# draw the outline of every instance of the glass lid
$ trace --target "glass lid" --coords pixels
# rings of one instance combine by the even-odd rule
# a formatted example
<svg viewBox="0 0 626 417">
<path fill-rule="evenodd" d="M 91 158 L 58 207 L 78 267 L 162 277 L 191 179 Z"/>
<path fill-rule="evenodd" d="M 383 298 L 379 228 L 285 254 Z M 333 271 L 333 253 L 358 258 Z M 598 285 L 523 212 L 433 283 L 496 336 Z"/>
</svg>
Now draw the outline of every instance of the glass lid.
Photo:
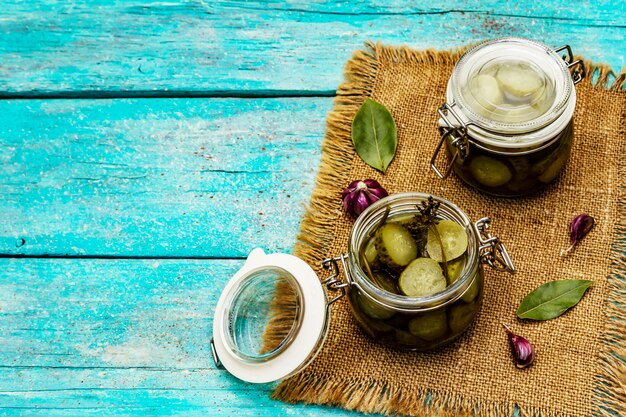
<svg viewBox="0 0 626 417">
<path fill-rule="evenodd" d="M 219 360 L 230 373 L 242 380 L 259 383 L 279 380 L 291 374 L 307 363 L 311 354 L 316 348 L 326 329 L 326 295 L 315 272 L 305 262 L 294 256 L 283 254 L 266 255 L 261 249 L 255 249 L 249 256 L 245 264 L 231 279 L 221 295 L 216 309 L 213 326 L 214 349 Z"/>
<path fill-rule="evenodd" d="M 507 134 L 517 134 L 537 130 L 553 122 L 564 112 L 574 86 L 567 65 L 553 50 L 542 44 L 525 39 L 511 38 L 502 38 L 485 42 L 469 50 L 458 62 L 452 74 L 451 83 L 453 98 L 468 118 L 482 128 L 495 132 Z"/>
</svg>

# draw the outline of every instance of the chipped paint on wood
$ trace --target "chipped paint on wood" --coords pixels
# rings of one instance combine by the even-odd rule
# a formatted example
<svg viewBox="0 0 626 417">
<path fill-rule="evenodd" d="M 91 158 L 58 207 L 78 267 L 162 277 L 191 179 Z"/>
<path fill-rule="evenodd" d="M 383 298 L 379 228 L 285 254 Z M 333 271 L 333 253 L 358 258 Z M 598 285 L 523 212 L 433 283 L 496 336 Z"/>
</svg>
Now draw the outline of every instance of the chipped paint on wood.
<svg viewBox="0 0 626 417">
<path fill-rule="evenodd" d="M 18 415 L 67 416 L 94 414 L 121 415 L 154 415 L 269 416 L 291 414 L 303 416 L 327 415 L 348 416 L 348 412 L 317 407 L 286 405 L 269 399 L 270 385 L 254 385 L 241 382 L 213 365 L 208 344 L 211 335 L 213 310 L 224 284 L 242 264 L 242 260 L 159 260 L 157 267 L 154 260 L 74 259 L 0 259 L 0 305 L 12 304 L 19 307 L 0 311 L 0 415 Z"/>
<path fill-rule="evenodd" d="M 0 166 L 0 195 L 4 196 L 0 221 L 0 254 L 161 257 L 243 257 L 256 246 L 272 251 L 288 251 L 293 244 L 297 228 L 316 175 L 325 116 L 331 105 L 330 98 L 279 98 L 273 99 L 155 99 L 0 101 L 0 145 L 2 162 Z"/>
<path fill-rule="evenodd" d="M 31 95 L 88 93 L 92 95 L 121 92 L 158 96 L 166 92 L 184 94 L 237 94 L 245 91 L 260 94 L 286 91 L 296 94 L 313 91 L 331 94 L 340 81 L 344 61 L 368 39 L 420 48 L 430 47 L 449 48 L 483 39 L 509 35 L 532 38 L 556 47 L 569 43 L 577 53 L 597 61 L 605 61 L 619 69 L 626 64 L 624 53 L 624 33 L 626 29 L 626 1 L 573 1 L 505 2 L 494 0 L 475 2 L 464 0 L 408 4 L 401 0 L 367 3 L 294 1 L 289 3 L 257 1 L 246 2 L 191 0 L 170 3 L 132 0 L 111 2 L 107 0 L 73 1 L 49 0 L 5 4 L 0 22 L 0 91 L 6 94 Z"/>
<path fill-rule="evenodd" d="M 114 259 L 118 257 L 180 257 L 240 258 L 257 245 L 272 251 L 289 251 L 312 186 L 330 98 L 221 99 L 126 99 L 130 96 L 230 95 L 239 97 L 273 95 L 333 95 L 346 59 L 368 39 L 421 48 L 447 48 L 486 38 L 507 35 L 530 37 L 554 46 L 569 43 L 578 54 L 619 67 L 625 66 L 626 3 L 606 0 L 579 3 L 566 0 L 522 2 L 452 0 L 410 4 L 404 1 L 344 2 L 292 0 L 288 2 L 183 0 L 175 2 L 144 0 L 46 1 L 3 3 L 0 19 L 0 95 L 32 97 L 89 97 L 95 100 L 25 100 L 0 102 L 0 255 L 58 256 L 62 259 L 0 259 L 0 416 L 155 415 L 267 417 L 282 415 L 347 417 L 356 414 L 336 409 L 278 403 L 268 399 L 271 386 L 245 384 L 213 366 L 208 345 L 213 313 L 219 292 L 243 261 L 239 259 Z M 63 259 L 67 254 L 88 259 Z"/>
</svg>

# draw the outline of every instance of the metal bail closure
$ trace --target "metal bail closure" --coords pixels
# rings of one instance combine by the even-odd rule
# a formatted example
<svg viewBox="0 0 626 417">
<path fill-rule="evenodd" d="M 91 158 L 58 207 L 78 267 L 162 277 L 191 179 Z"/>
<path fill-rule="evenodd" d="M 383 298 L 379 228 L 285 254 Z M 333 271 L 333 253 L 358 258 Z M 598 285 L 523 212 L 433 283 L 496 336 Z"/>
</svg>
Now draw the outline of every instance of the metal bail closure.
<svg viewBox="0 0 626 417">
<path fill-rule="evenodd" d="M 430 162 L 431 167 L 436 174 L 442 179 L 447 178 L 451 173 L 453 166 L 457 159 L 464 161 L 469 155 L 467 128 L 469 124 L 464 122 L 453 109 L 454 103 L 451 105 L 445 103 L 438 109 L 438 113 L 444 124 L 440 129 L 441 138 L 435 150 Z M 448 138 L 451 138 L 451 145 L 456 149 L 450 160 L 449 164 L 445 169 L 441 170 L 436 166 L 436 161 L 441 150 Z M 456 120 L 455 124 L 447 117 L 451 114 Z"/>
<path fill-rule="evenodd" d="M 349 277 L 346 261 L 348 254 L 343 254 L 333 258 L 326 259 L 322 261 L 322 267 L 327 270 L 331 271 L 331 275 L 322 281 L 322 283 L 331 293 L 340 291 L 336 296 L 328 301 L 327 304 L 329 306 L 343 297 L 346 293 L 346 288 L 351 285 L 351 281 Z M 338 262 L 341 262 L 346 278 L 346 282 L 343 282 L 340 277 L 340 272 Z"/>
<path fill-rule="evenodd" d="M 585 78 L 586 74 L 586 68 L 583 61 L 579 59 L 574 61 L 574 56 L 571 49 L 570 45 L 565 45 L 554 50 L 558 54 L 564 51 L 566 52 L 560 57 L 566 62 L 568 68 L 572 74 L 572 79 L 574 84 L 577 84 Z"/>
<path fill-rule="evenodd" d="M 486 264 L 498 271 L 505 271 L 514 274 L 516 271 L 511 259 L 506 248 L 499 238 L 491 235 L 489 232 L 489 226 L 491 222 L 491 218 L 485 217 L 477 221 L 474 225 L 479 237 L 480 243 L 479 250 L 481 263 Z"/>
</svg>

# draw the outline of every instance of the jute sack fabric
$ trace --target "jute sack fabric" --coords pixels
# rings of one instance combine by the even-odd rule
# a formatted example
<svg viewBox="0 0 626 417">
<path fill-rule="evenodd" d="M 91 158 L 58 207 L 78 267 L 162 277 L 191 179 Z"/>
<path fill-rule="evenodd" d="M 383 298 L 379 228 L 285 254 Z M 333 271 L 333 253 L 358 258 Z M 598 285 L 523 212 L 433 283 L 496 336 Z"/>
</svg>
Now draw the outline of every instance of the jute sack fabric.
<svg viewBox="0 0 626 417">
<path fill-rule="evenodd" d="M 307 369 L 279 385 L 273 396 L 282 400 L 334 405 L 366 412 L 423 416 L 510 416 L 517 409 L 522 416 L 626 416 L 626 240 L 626 202 L 624 198 L 626 126 L 626 94 L 623 90 L 624 72 L 608 85 L 610 69 L 587 62 L 587 68 L 598 79 L 593 85 L 589 75 L 577 88 L 577 105 L 574 117 L 575 136 L 571 158 L 562 176 L 544 191 L 529 198 L 507 199 L 490 197 L 469 188 L 454 176 L 442 182 L 429 168 L 429 159 L 438 140 L 436 108 L 444 102 L 446 84 L 462 50 L 450 52 L 423 51 L 369 44 L 367 50 L 356 52 L 346 67 L 346 82 L 340 86 L 328 122 L 319 174 L 295 253 L 316 268 L 321 278 L 327 273 L 318 266 L 323 258 L 345 253 L 353 219 L 341 210 L 340 191 L 353 179 L 375 178 L 391 193 L 419 191 L 441 196 L 459 205 L 474 220 L 486 215 L 493 219 L 493 231 L 505 242 L 519 271 L 515 276 L 486 270 L 484 305 L 474 326 L 455 342 L 442 349 L 425 353 L 404 352 L 388 348 L 369 339 L 357 326 L 345 298 L 332 306 L 330 333 L 320 354 Z M 398 152 L 385 176 L 365 165 L 354 152 L 351 140 L 351 121 L 359 107 L 368 96 L 389 108 L 398 126 Z M 523 322 L 516 319 L 514 312 L 525 295 L 545 281 L 564 279 L 591 279 L 595 282 L 580 304 L 559 318 L 545 322 Z M 501 322 L 509 323 L 518 332 L 532 341 L 536 349 L 536 363 L 526 370 L 515 369 Z M 582 212 L 596 217 L 597 225 L 569 257 L 561 258 L 558 253 L 569 244 L 568 226 L 571 219 Z"/>
</svg>

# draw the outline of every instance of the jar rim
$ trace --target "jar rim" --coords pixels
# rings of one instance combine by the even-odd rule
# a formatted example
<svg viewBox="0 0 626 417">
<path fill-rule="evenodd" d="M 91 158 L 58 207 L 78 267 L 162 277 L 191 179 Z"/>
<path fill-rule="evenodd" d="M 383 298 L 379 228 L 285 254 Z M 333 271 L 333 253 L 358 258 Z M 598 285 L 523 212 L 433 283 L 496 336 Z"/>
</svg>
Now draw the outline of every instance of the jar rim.
<svg viewBox="0 0 626 417">
<path fill-rule="evenodd" d="M 503 135 L 489 131 L 471 123 L 471 122 L 463 112 L 456 112 L 467 126 L 468 132 L 468 140 L 487 149 L 508 153 L 508 152 L 517 154 L 531 151 L 535 151 L 553 141 L 568 125 L 571 121 L 575 110 L 576 94 L 575 88 L 571 95 L 571 100 L 569 101 L 565 110 L 553 123 L 538 130 L 519 135 Z M 454 106 L 454 100 L 448 83 L 447 96 L 447 102 Z M 444 126 L 442 120 L 439 121 L 440 126 Z M 456 124 L 452 127 L 462 127 Z M 454 119 L 449 119 L 454 122 Z"/>
<path fill-rule="evenodd" d="M 434 309 L 450 303 L 460 298 L 473 282 L 471 278 L 475 276 L 479 266 L 478 235 L 468 215 L 452 202 L 434 195 L 418 192 L 405 192 L 391 195 L 380 200 L 369 207 L 357 218 L 350 235 L 348 255 L 350 271 L 355 285 L 374 301 L 387 307 L 409 311 Z M 442 218 L 455 221 L 465 228 L 468 238 L 468 243 L 467 261 L 458 279 L 442 291 L 426 297 L 412 297 L 390 293 L 380 288 L 371 281 L 361 267 L 358 257 L 359 249 L 374 226 L 378 224 L 388 206 L 390 209 L 390 215 L 406 214 L 416 210 L 417 204 L 427 201 L 429 197 L 440 203 L 439 213 Z"/>
<path fill-rule="evenodd" d="M 273 382 L 290 376 L 307 366 L 319 351 L 327 335 L 330 317 L 327 296 L 317 274 L 309 264 L 295 256 L 281 253 L 267 254 L 258 247 L 250 253 L 244 264 L 229 280 L 219 297 L 215 310 L 213 321 L 213 337 L 211 345 L 215 362 L 222 364 L 228 372 L 240 379 L 255 383 Z M 247 295 L 262 297 L 257 293 L 256 288 L 266 288 L 275 290 L 267 292 L 266 300 L 271 300 L 270 305 L 276 300 L 273 296 L 281 281 L 290 285 L 294 291 L 288 298 L 299 297 L 299 305 L 288 336 L 291 340 L 287 343 L 281 343 L 271 355 L 251 357 L 240 350 L 237 343 L 232 343 L 234 331 L 245 338 L 249 335 L 259 335 L 258 341 L 264 342 L 266 325 L 249 330 L 245 322 L 240 326 L 230 321 L 240 313 L 233 310 L 239 307 L 246 308 Z M 258 272 L 280 272 L 267 279 L 255 282 Z M 240 317 L 271 318 L 271 314 L 263 316 L 246 314 L 244 310 Z M 248 284 L 248 289 L 241 289 Z"/>
<path fill-rule="evenodd" d="M 243 277 L 240 284 L 234 287 L 232 291 L 226 293 L 225 309 L 226 317 L 223 325 L 226 345 L 240 360 L 250 363 L 259 363 L 266 362 L 280 354 L 291 345 L 299 331 L 304 312 L 304 299 L 302 288 L 292 273 L 279 266 L 264 266 L 255 268 L 247 272 Z M 276 273 L 276 278 L 271 282 L 275 285 L 287 285 L 289 289 L 293 291 L 294 313 L 293 320 L 282 340 L 266 352 L 253 354 L 242 350 L 237 342 L 239 329 L 233 329 L 232 325 L 236 322 L 239 309 L 235 306 L 246 292 L 251 292 L 250 288 L 256 291 L 259 283 L 269 273 Z M 243 331 L 249 331 L 251 326 L 247 326 Z M 255 336 L 249 336 L 244 339 L 251 340 Z"/>
<path fill-rule="evenodd" d="M 453 100 L 472 124 L 480 129 L 500 135 L 521 135 L 531 132 L 535 132 L 555 122 L 562 114 L 568 110 L 568 105 L 572 100 L 572 93 L 575 89 L 567 64 L 553 49 L 539 42 L 528 39 L 515 37 L 502 37 L 484 41 L 467 50 L 457 63 L 450 78 L 448 86 Z M 479 113 L 473 108 L 472 101 L 467 99 L 464 89 L 476 66 L 480 68 L 488 63 L 488 58 L 499 59 L 502 54 L 516 54 L 520 56 L 525 55 L 527 60 L 522 62 L 536 63 L 539 68 L 554 82 L 555 92 L 555 97 L 549 108 L 542 114 L 534 119 L 517 122 L 506 122 L 495 120 Z"/>
</svg>

